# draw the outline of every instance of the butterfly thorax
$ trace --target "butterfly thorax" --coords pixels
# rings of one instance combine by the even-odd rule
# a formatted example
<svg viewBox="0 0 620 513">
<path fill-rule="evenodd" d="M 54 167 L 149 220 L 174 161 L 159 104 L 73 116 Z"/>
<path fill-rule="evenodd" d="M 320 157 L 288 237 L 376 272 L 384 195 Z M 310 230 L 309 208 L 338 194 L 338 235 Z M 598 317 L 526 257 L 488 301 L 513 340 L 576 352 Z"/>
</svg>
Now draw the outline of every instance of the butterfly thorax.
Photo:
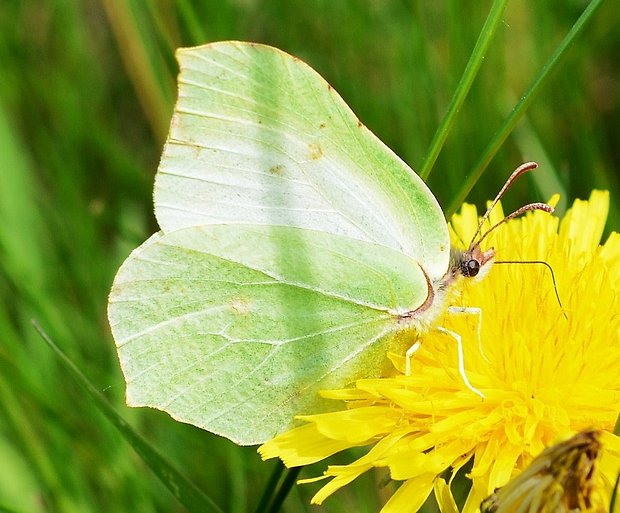
<svg viewBox="0 0 620 513">
<path fill-rule="evenodd" d="M 451 285 L 461 276 L 468 278 L 475 278 L 479 280 L 486 276 L 496 255 L 493 248 L 483 252 L 477 244 L 473 244 L 466 250 L 451 247 L 448 271 L 438 280 L 431 280 L 425 270 L 422 268 L 427 281 L 428 293 L 426 300 L 417 308 L 404 314 L 399 315 L 400 321 L 409 325 L 419 332 L 427 331 L 441 312 L 445 305 L 447 295 Z"/>
</svg>

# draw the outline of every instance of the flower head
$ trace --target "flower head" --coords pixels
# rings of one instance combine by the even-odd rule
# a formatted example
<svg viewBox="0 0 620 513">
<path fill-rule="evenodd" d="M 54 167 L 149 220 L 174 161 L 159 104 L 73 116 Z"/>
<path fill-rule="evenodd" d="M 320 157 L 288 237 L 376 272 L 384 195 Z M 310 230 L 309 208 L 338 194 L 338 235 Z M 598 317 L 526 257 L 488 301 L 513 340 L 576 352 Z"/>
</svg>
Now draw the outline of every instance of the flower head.
<svg viewBox="0 0 620 513">
<path fill-rule="evenodd" d="M 587 430 L 578 433 L 567 440 L 556 444 L 543 450 L 521 474 L 504 486 L 498 489 L 481 503 L 481 513 L 515 513 L 519 511 L 526 511 L 534 513 L 568 513 L 577 511 L 581 512 L 604 513 L 608 508 L 609 500 L 598 493 L 604 486 L 597 486 L 599 477 L 598 462 L 601 445 L 600 440 L 601 432 L 594 430 Z"/>
<path fill-rule="evenodd" d="M 372 467 L 387 467 L 393 480 L 404 481 L 384 507 L 383 512 L 417 511 L 434 488 L 441 509 L 450 510 L 450 493 L 437 477 L 449 469 L 453 475 L 470 460 L 472 487 L 462 512 L 477 511 L 482 500 L 525 468 L 542 450 L 557 440 L 589 427 L 602 431 L 603 452 L 612 456 L 601 467 L 601 479 L 610 489 L 620 467 L 620 439 L 611 434 L 620 404 L 620 236 L 615 232 L 599 247 L 607 215 L 608 194 L 594 191 L 589 201 L 577 201 L 562 220 L 542 212 L 533 212 L 522 218 L 510 220 L 488 237 L 487 245 L 495 247 L 498 261 L 525 261 L 529 264 L 494 265 L 486 279 L 478 283 L 459 281 L 448 301 L 455 306 L 479 307 L 480 313 L 446 311 L 437 324 L 462 336 L 467 378 L 486 396 L 483 401 L 465 386 L 459 372 L 455 340 L 434 329 L 421 338 L 422 345 L 411 361 L 411 374 L 405 375 L 403 357 L 391 355 L 397 372 L 394 376 L 356 381 L 354 388 L 324 392 L 327 397 L 347 401 L 346 410 L 300 418 L 308 423 L 276 437 L 259 449 L 263 458 L 280 457 L 289 467 L 313 463 L 349 447 L 368 446 L 367 454 L 347 465 L 329 466 L 321 478 L 329 480 L 312 499 L 316 504 Z M 467 204 L 450 222 L 454 241 L 469 241 L 479 220 L 475 208 Z M 502 219 L 501 206 L 491 215 L 491 223 Z M 558 296 L 548 266 L 533 261 L 545 261 L 553 270 Z"/>
</svg>

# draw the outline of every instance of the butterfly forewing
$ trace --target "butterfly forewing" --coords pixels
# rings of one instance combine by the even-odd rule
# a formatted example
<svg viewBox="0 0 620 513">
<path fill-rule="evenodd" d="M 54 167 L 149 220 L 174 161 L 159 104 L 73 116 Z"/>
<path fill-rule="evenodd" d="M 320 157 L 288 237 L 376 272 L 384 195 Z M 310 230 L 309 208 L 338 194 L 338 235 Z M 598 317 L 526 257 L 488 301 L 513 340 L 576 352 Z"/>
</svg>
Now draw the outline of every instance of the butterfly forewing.
<svg viewBox="0 0 620 513">
<path fill-rule="evenodd" d="M 314 71 L 300 60 L 273 48 L 251 43 L 227 42 L 180 50 L 177 55 L 180 63 L 179 94 L 170 132 L 156 180 L 155 195 L 156 216 L 164 232 L 190 226 L 214 223 L 239 222 L 294 226 L 344 235 L 398 249 L 418 261 L 434 281 L 447 271 L 449 255 L 449 238 L 443 214 L 433 195 L 419 177 L 361 123 L 336 92 Z"/>
</svg>

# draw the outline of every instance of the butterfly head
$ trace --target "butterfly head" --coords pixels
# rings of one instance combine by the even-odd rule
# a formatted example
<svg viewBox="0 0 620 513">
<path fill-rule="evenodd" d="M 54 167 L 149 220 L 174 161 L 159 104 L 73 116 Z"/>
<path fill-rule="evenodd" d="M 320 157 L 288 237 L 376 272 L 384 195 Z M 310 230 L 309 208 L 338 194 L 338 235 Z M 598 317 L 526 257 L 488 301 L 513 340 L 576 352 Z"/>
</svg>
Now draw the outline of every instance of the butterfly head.
<svg viewBox="0 0 620 513">
<path fill-rule="evenodd" d="M 478 244 L 474 244 L 467 251 L 461 252 L 459 259 L 457 263 L 459 273 L 464 277 L 481 279 L 487 274 L 490 269 L 493 260 L 495 256 L 495 252 L 493 248 L 491 248 L 483 252 Z"/>
<path fill-rule="evenodd" d="M 488 273 L 496 253 L 492 247 L 484 252 L 481 248 L 481 243 L 491 232 L 511 219 L 533 210 L 541 210 L 549 213 L 553 213 L 553 208 L 545 203 L 530 203 L 518 209 L 491 226 L 486 231 L 482 232 L 482 228 L 488 219 L 492 211 L 510 185 L 520 176 L 526 172 L 537 168 L 537 164 L 533 162 L 528 162 L 518 167 L 510 176 L 483 216 L 467 250 L 452 249 L 450 265 L 446 282 L 451 282 L 459 275 L 469 278 L 481 279 Z"/>
<path fill-rule="evenodd" d="M 473 244 L 465 251 L 456 248 L 452 248 L 451 253 L 451 257 L 447 280 L 444 280 L 449 283 L 455 280 L 459 275 L 468 278 L 476 278 L 477 281 L 485 277 L 489 271 L 493 260 L 495 256 L 495 252 L 493 248 L 483 251 L 478 244 Z"/>
</svg>

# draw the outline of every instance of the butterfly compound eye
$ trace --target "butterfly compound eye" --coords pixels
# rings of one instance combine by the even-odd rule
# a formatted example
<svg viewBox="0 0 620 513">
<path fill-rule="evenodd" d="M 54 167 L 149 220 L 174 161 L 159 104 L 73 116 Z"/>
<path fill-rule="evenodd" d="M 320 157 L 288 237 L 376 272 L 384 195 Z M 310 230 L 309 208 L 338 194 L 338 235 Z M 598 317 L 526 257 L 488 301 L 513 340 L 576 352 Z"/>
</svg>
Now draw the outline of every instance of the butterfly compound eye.
<svg viewBox="0 0 620 513">
<path fill-rule="evenodd" d="M 472 259 L 467 260 L 469 261 L 464 262 L 463 269 L 463 275 L 467 277 L 475 277 L 479 272 L 480 268 L 480 264 L 478 260 Z"/>
</svg>

